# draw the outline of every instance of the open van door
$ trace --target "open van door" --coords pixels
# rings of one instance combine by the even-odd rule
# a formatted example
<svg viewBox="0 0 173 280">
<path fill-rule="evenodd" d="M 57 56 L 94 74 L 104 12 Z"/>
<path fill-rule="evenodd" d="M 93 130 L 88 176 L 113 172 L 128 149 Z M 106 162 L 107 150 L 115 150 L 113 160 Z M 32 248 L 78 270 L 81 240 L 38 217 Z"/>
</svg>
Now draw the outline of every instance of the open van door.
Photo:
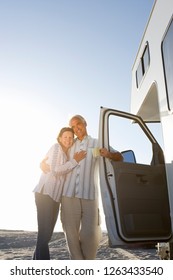
<svg viewBox="0 0 173 280">
<path fill-rule="evenodd" d="M 121 245 L 125 245 L 138 242 L 165 242 L 170 240 L 172 234 L 168 193 L 167 186 L 164 160 L 162 150 L 158 143 L 146 125 L 139 116 L 111 109 L 101 108 L 100 114 L 99 135 L 99 147 L 106 147 L 108 150 L 113 149 L 121 151 L 124 157 L 124 162 L 117 162 L 101 157 L 99 159 L 99 164 L 100 188 L 105 219 L 109 238 L 110 246 L 114 247 Z"/>
</svg>

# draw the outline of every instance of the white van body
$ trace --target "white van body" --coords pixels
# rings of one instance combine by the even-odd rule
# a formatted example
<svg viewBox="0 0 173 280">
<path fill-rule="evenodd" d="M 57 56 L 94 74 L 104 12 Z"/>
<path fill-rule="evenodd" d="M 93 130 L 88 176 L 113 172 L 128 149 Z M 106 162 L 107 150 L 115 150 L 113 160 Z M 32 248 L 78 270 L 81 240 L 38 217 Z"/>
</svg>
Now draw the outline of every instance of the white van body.
<svg viewBox="0 0 173 280">
<path fill-rule="evenodd" d="M 173 0 L 156 0 L 145 31 L 132 69 L 132 80 L 131 103 L 131 111 L 132 113 L 142 117 L 145 122 L 161 122 L 164 145 L 164 155 L 166 164 L 167 180 L 168 185 L 171 209 L 173 209 L 173 145 L 172 141 L 173 123 Z M 148 67 L 145 72 L 138 87 L 136 85 L 136 72 L 144 50 L 146 46 L 148 43 L 150 60 Z M 173 225 L 173 218 L 172 220 L 172 227 Z M 173 216 L 173 212 L 171 211 L 172 216 Z M 169 78 L 169 84 L 167 83 Z"/>
<path fill-rule="evenodd" d="M 173 125 L 173 0 L 156 0 L 154 4 L 136 56 L 132 71 L 131 109 L 131 113 L 123 112 L 108 108 L 101 108 L 100 114 L 99 135 L 99 146 L 109 149 L 111 147 L 120 151 L 127 150 L 124 154 L 124 162 L 113 162 L 104 158 L 99 157 L 100 185 L 103 206 L 110 244 L 113 247 L 140 243 L 160 242 L 172 244 L 173 222 L 173 143 L 172 139 Z M 163 144 L 159 144 L 160 138 L 157 134 L 159 130 L 163 140 Z M 155 125 L 153 134 L 148 127 L 148 126 Z M 124 140 L 124 131 L 126 131 L 127 136 Z"/>
</svg>

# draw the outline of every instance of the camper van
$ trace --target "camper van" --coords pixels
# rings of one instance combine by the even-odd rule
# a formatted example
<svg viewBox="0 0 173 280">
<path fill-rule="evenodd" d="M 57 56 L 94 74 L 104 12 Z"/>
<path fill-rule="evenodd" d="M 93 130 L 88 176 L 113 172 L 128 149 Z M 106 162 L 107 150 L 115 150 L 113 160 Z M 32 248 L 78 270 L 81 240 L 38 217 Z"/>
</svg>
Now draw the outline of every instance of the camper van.
<svg viewBox="0 0 173 280">
<path fill-rule="evenodd" d="M 161 259 L 173 259 L 173 248 L 172 244 L 173 228 L 173 137 L 173 24 L 173 0 L 156 0 L 154 4 L 139 47 L 132 69 L 131 112 L 124 112 L 111 108 L 107 108 L 101 107 L 100 112 L 99 139 L 99 146 L 109 149 L 113 148 L 122 152 L 124 158 L 124 162 L 116 162 L 100 157 L 99 160 L 99 181 L 105 220 L 109 238 L 109 243 L 111 247 L 145 244 L 158 244 L 158 252 L 165 247 L 165 256 L 161 255 Z"/>
</svg>

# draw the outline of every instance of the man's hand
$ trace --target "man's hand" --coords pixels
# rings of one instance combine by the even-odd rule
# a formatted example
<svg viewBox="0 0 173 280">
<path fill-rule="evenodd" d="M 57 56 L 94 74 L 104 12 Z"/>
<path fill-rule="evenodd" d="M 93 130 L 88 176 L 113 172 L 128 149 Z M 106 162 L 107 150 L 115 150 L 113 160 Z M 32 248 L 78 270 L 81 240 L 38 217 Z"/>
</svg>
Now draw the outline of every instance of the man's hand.
<svg viewBox="0 0 173 280">
<path fill-rule="evenodd" d="M 100 154 L 101 156 L 109 158 L 110 152 L 105 148 L 101 148 L 100 150 Z"/>
<path fill-rule="evenodd" d="M 49 173 L 50 172 L 50 168 L 49 164 L 46 163 L 46 162 L 48 158 L 47 156 L 45 159 L 44 158 L 40 164 L 40 167 L 43 172 L 45 173 Z"/>
<path fill-rule="evenodd" d="M 111 152 L 109 151 L 105 148 L 101 148 L 100 151 L 100 155 L 104 157 L 108 158 L 114 161 L 123 161 L 123 157 L 121 153 L 117 151 L 118 152 Z"/>
</svg>

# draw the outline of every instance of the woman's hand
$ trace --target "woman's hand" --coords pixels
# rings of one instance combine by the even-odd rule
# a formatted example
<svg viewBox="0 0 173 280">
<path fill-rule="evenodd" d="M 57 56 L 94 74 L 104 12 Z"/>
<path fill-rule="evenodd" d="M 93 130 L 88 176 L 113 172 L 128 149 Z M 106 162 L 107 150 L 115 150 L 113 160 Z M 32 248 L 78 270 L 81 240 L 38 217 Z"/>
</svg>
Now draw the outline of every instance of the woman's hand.
<svg viewBox="0 0 173 280">
<path fill-rule="evenodd" d="M 87 152 L 83 150 L 82 150 L 79 152 L 75 153 L 73 157 L 78 163 L 83 159 L 86 157 Z"/>
</svg>

